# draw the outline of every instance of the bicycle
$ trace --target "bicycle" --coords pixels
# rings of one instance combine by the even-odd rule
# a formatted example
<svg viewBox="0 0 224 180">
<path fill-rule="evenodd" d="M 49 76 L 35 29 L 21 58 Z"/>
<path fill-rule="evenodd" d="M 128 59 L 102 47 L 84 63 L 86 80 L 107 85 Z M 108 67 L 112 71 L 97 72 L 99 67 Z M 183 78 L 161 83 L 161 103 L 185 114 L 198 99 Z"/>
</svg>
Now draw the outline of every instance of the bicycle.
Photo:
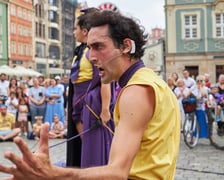
<svg viewBox="0 0 224 180">
<path fill-rule="evenodd" d="M 215 120 L 217 115 L 216 109 L 215 107 L 214 114 L 213 122 L 210 122 L 209 125 L 209 138 L 211 145 L 212 145 L 217 149 L 224 150 L 224 109 L 221 110 L 221 115 L 220 113 L 221 120 L 217 121 Z"/>
<path fill-rule="evenodd" d="M 183 135 L 185 144 L 190 148 L 192 148 L 196 146 L 198 142 L 199 136 L 199 126 L 196 117 L 195 113 L 196 107 L 196 98 L 194 97 L 187 97 L 189 98 L 184 98 L 182 101 L 183 107 L 185 114 L 185 118 L 183 126 Z"/>
</svg>

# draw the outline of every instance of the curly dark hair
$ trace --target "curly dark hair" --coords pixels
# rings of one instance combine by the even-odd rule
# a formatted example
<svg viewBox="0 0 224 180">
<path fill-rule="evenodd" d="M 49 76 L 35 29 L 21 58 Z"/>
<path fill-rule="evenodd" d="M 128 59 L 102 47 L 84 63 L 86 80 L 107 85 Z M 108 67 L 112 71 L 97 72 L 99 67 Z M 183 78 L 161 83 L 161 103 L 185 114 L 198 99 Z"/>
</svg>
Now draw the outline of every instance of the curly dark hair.
<svg viewBox="0 0 224 180">
<path fill-rule="evenodd" d="M 108 25 L 109 29 L 109 35 L 112 39 L 114 43 L 117 48 L 123 47 L 123 41 L 125 38 L 129 38 L 133 40 L 135 43 L 136 49 L 135 53 L 129 55 L 132 57 L 137 58 L 137 59 L 142 57 L 144 53 L 144 45 L 145 45 L 147 41 L 148 35 L 145 31 L 144 27 L 137 23 L 134 19 L 124 16 L 117 12 L 109 11 L 96 11 L 89 16 L 89 21 L 88 21 L 90 28 L 99 26 Z"/>
<path fill-rule="evenodd" d="M 90 27 L 88 21 L 88 15 L 89 17 L 90 13 L 93 13 L 100 10 L 96 8 L 90 8 L 80 11 L 84 13 L 82 14 L 81 15 L 77 17 L 77 21 L 78 21 L 77 23 L 80 27 L 80 29 L 87 29 L 89 32 Z"/>
</svg>

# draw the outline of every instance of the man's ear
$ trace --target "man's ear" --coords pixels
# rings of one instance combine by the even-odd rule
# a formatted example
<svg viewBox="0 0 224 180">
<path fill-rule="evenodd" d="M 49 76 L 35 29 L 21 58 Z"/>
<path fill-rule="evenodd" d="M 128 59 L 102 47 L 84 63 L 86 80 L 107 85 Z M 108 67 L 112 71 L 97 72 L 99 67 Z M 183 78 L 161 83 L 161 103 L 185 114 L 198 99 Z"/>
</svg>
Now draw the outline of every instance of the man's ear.
<svg viewBox="0 0 224 180">
<path fill-rule="evenodd" d="M 131 39 L 127 38 L 125 39 L 124 39 L 123 43 L 124 41 L 124 48 L 123 53 L 125 53 L 134 54 L 136 50 L 135 42 Z"/>
<path fill-rule="evenodd" d="M 87 36 L 88 35 L 88 31 L 85 27 L 84 29 L 82 29 L 84 35 Z"/>
</svg>

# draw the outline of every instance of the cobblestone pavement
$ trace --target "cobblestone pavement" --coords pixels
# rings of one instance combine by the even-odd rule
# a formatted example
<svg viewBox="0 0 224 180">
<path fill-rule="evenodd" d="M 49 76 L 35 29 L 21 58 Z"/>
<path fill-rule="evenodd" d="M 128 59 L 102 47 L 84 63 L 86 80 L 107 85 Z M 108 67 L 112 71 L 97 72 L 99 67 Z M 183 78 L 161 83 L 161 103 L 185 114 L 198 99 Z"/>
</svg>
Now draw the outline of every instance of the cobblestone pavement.
<svg viewBox="0 0 224 180">
<path fill-rule="evenodd" d="M 181 140 L 179 157 L 178 158 L 175 180 L 201 180 L 199 179 L 208 180 L 224 180 L 224 151 L 218 150 L 211 146 L 208 139 L 200 139 L 198 144 L 194 149 L 190 149 L 184 144 L 183 140 Z M 65 143 L 58 146 L 54 147 L 50 149 L 50 156 L 53 163 L 61 162 L 65 162 L 66 152 L 66 145 Z M 18 148 L 11 142 L 0 143 L 0 164 L 10 164 L 10 162 L 4 159 L 3 155 L 5 151 L 11 151 L 15 152 L 19 154 Z M 37 141 L 33 140 L 26 140 L 30 149 L 33 151 L 37 148 Z M 61 140 L 50 140 L 50 145 L 63 141 Z M 0 173 L 0 179 L 9 175 Z"/>
</svg>

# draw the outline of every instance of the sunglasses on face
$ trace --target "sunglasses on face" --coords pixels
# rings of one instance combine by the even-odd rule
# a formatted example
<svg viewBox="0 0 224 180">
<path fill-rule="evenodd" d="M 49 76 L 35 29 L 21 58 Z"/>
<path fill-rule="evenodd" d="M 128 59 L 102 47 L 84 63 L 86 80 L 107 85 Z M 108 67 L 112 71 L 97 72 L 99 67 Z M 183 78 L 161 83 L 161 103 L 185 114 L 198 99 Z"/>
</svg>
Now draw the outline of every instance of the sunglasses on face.
<svg viewBox="0 0 224 180">
<path fill-rule="evenodd" d="M 203 80 L 197 80 L 197 82 L 203 82 Z"/>
</svg>

